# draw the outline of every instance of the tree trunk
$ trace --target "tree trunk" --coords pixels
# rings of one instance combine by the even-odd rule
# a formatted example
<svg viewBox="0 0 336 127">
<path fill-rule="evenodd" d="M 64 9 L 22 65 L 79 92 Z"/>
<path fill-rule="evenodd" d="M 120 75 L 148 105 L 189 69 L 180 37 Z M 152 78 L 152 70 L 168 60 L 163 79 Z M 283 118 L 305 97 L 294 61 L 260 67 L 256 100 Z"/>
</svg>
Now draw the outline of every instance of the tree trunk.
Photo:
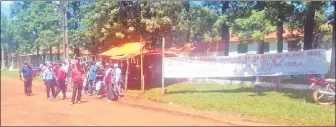
<svg viewBox="0 0 336 127">
<path fill-rule="evenodd" d="M 308 6 L 308 11 L 306 15 L 306 19 L 304 27 L 304 50 L 307 50 L 312 49 L 313 35 L 314 29 L 313 31 L 315 23 L 314 22 L 315 11 L 316 7 L 315 7 L 317 3 L 317 1 L 312 1 L 308 3 L 307 8 Z"/>
<path fill-rule="evenodd" d="M 128 83 L 129 79 L 129 63 L 130 59 L 127 59 L 126 64 L 126 68 L 125 81 L 125 91 L 127 91 L 128 85 L 129 81 Z"/>
<path fill-rule="evenodd" d="M 189 8 L 190 4 L 188 0 L 187 1 L 183 1 L 183 5 L 184 5 L 186 9 L 187 15 L 186 19 L 189 21 L 190 19 L 189 12 Z M 188 24 L 188 28 L 186 38 L 186 43 L 189 43 L 191 40 L 191 30 L 189 29 L 191 29 L 189 25 Z"/>
<path fill-rule="evenodd" d="M 7 49 L 5 52 L 4 50 L 5 56 L 4 55 L 5 64 L 5 68 L 7 71 L 9 60 L 9 56 L 8 58 L 9 52 Z"/>
<path fill-rule="evenodd" d="M 40 62 L 40 55 L 39 51 L 40 49 L 38 41 L 36 41 L 37 35 L 37 29 L 34 29 L 36 34 L 34 37 L 34 39 L 36 43 L 37 59 L 37 64 L 41 63 Z"/>
<path fill-rule="evenodd" d="M 284 9 L 283 3 L 282 5 L 280 1 L 277 1 L 278 9 L 278 15 L 277 30 L 277 52 L 280 53 L 283 51 L 283 35 L 284 29 L 283 31 L 284 16 L 284 12 L 283 7 Z"/>
<path fill-rule="evenodd" d="M 336 19 L 336 13 L 334 12 L 333 26 L 332 37 L 333 37 L 332 44 L 332 48 L 331 59 L 330 68 L 330 72 L 329 77 L 331 78 L 335 78 L 335 68 L 336 70 L 335 65 L 335 48 L 336 44 L 335 46 L 336 36 L 335 38 L 336 34 L 335 36 L 336 32 L 336 28 L 335 26 L 336 22 L 335 17 Z M 333 2 L 334 8 L 335 11 L 336 9 L 336 1 Z"/>
<path fill-rule="evenodd" d="M 258 43 L 257 55 L 258 54 L 264 54 L 264 40 L 260 40 Z"/>
<path fill-rule="evenodd" d="M 263 40 L 259 40 L 257 50 L 257 54 L 263 54 L 264 52 L 264 38 Z M 256 76 L 256 83 L 259 83 L 261 81 L 262 77 L 258 76 Z"/>
<path fill-rule="evenodd" d="M 50 53 L 49 51 L 50 58 L 50 62 L 52 62 L 52 47 L 50 47 Z"/>
<path fill-rule="evenodd" d="M 4 70 L 5 68 L 5 62 L 4 57 L 5 59 L 4 47 L 4 43 L 1 43 L 1 70 Z"/>
<path fill-rule="evenodd" d="M 229 26 L 228 28 L 227 24 L 224 23 L 221 25 L 222 31 L 221 37 L 223 42 L 224 48 L 224 56 L 228 56 L 229 54 L 229 45 L 230 41 Z M 224 15 L 229 6 L 229 1 L 223 1 L 222 4 L 222 15 Z"/>
<path fill-rule="evenodd" d="M 46 54 L 44 50 L 43 55 L 43 63 L 47 62 L 46 61 Z"/>
<path fill-rule="evenodd" d="M 58 45 L 57 50 L 57 60 L 60 60 L 60 45 Z"/>
</svg>

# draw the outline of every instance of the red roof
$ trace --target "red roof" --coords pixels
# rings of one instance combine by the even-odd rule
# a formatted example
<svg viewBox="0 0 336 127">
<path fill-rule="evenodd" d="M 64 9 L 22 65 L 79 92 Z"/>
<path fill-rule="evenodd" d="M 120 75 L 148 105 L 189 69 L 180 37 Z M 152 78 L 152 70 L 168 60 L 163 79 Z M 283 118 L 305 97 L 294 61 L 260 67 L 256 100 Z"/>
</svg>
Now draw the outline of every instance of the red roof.
<svg viewBox="0 0 336 127">
<path fill-rule="evenodd" d="M 218 51 L 222 51 L 224 50 L 224 46 L 221 40 L 217 40 L 219 41 L 213 41 L 198 43 L 192 43 L 191 45 L 195 47 L 195 49 L 191 52 L 207 52 L 207 51 L 211 52 Z"/>
<path fill-rule="evenodd" d="M 301 37 L 303 37 L 304 36 L 304 32 L 299 30 L 294 30 L 284 29 L 283 36 L 285 38 Z M 276 39 L 277 37 L 276 32 L 272 32 L 270 33 L 264 37 L 266 38 L 264 39 Z M 232 34 L 230 37 L 230 42 L 235 42 L 240 41 L 239 37 L 236 35 Z"/>
<path fill-rule="evenodd" d="M 206 51 L 213 52 L 218 52 L 224 51 L 224 47 L 225 47 L 222 42 L 222 40 L 218 40 L 216 41 L 212 41 L 196 43 L 189 43 L 186 45 L 190 45 L 196 48 L 192 51 L 195 52 L 208 52 Z M 284 38 L 302 37 L 304 36 L 303 32 L 298 30 L 291 30 L 285 29 L 283 35 Z M 276 39 L 276 32 L 272 32 L 265 36 L 265 39 Z M 233 35 L 230 36 L 230 42 L 236 42 L 240 41 L 239 37 L 238 36 L 233 34 Z"/>
</svg>

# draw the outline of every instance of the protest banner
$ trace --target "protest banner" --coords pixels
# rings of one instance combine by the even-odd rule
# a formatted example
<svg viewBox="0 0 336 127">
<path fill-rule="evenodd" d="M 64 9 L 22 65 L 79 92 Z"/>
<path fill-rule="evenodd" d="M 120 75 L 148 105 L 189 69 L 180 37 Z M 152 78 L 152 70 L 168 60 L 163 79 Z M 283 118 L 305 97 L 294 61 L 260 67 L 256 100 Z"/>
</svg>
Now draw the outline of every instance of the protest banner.
<svg viewBox="0 0 336 127">
<path fill-rule="evenodd" d="M 251 55 L 233 56 L 204 57 L 164 57 L 163 72 L 163 78 L 189 78 L 212 77 L 238 77 L 261 76 L 267 76 L 290 75 L 295 75 L 318 74 L 326 74 L 328 71 L 326 57 L 326 49 L 315 49 L 313 50 L 309 50 L 293 52 Z"/>
</svg>

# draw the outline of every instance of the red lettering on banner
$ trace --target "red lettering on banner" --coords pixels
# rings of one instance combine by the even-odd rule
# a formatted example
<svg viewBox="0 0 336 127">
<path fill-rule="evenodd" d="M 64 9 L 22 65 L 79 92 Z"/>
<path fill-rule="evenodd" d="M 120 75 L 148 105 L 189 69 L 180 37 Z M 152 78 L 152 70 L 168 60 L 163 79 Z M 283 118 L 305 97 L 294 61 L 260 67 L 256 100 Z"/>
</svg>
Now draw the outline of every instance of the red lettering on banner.
<svg viewBox="0 0 336 127">
<path fill-rule="evenodd" d="M 292 57 L 303 57 L 305 55 L 301 52 L 294 52 L 293 54 L 292 52 Z"/>
<path fill-rule="evenodd" d="M 283 57 L 286 58 L 290 55 L 288 54 L 283 54 Z"/>
<path fill-rule="evenodd" d="M 249 56 L 245 56 L 246 61 L 247 60 L 250 60 L 252 58 Z"/>
<path fill-rule="evenodd" d="M 261 57 L 258 55 L 256 55 L 252 58 L 255 59 L 259 59 Z"/>
<path fill-rule="evenodd" d="M 286 66 L 302 66 L 304 64 L 300 61 L 298 62 L 288 62 L 287 61 Z"/>
</svg>

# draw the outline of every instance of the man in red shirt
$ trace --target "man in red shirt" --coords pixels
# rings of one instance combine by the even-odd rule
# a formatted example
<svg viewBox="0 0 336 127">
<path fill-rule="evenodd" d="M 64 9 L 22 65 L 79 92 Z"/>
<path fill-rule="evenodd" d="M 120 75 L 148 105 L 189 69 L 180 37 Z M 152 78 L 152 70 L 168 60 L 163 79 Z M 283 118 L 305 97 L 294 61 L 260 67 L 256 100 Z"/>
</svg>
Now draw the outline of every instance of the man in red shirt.
<svg viewBox="0 0 336 127">
<path fill-rule="evenodd" d="M 81 93 L 83 86 L 82 87 L 84 77 L 84 73 L 80 66 L 80 62 L 78 61 L 77 61 L 74 67 L 71 72 L 73 86 L 72 93 L 71 103 L 70 103 L 71 105 L 74 104 L 76 96 L 77 96 L 77 100 L 76 101 L 77 103 L 81 103 Z"/>
<path fill-rule="evenodd" d="M 57 97 L 60 92 L 61 90 L 63 95 L 62 101 L 63 100 L 67 99 L 66 98 L 66 87 L 65 82 L 67 75 L 67 73 L 65 69 L 65 66 L 63 66 L 59 65 L 62 67 L 57 68 L 55 71 L 55 72 L 57 79 L 58 83 L 58 87 L 56 93 L 55 92 L 55 97 Z"/>
</svg>

